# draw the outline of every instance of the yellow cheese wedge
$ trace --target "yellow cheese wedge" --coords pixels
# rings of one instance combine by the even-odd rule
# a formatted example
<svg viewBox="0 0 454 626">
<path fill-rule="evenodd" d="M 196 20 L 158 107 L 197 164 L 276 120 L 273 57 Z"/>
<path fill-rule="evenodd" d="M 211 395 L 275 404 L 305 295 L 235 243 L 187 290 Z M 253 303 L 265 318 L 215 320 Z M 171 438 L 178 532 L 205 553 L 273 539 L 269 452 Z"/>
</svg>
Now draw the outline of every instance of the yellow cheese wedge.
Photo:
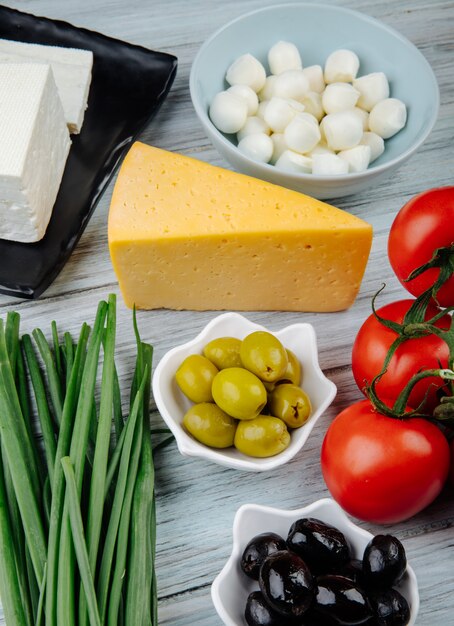
<svg viewBox="0 0 454 626">
<path fill-rule="evenodd" d="M 372 227 L 355 216 L 299 193 L 187 157 L 162 150 L 137 142 L 131 148 L 121 167 L 114 190 L 109 213 L 108 234 L 111 257 L 126 305 L 146 309 L 164 308 L 198 310 L 212 309 L 310 311 L 325 312 L 345 309 L 353 303 L 358 292 L 369 254 L 372 237 Z"/>
</svg>

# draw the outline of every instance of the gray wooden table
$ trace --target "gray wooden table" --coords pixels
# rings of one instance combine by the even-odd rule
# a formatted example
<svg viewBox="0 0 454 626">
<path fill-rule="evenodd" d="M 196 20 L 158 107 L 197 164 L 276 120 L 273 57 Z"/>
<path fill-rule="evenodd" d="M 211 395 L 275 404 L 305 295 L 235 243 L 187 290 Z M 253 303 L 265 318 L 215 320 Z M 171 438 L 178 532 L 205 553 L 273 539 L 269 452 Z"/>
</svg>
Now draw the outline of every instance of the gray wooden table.
<svg viewBox="0 0 454 626">
<path fill-rule="evenodd" d="M 302 452 L 287 465 L 275 471 L 261 475 L 238 472 L 198 460 L 184 459 L 173 444 L 157 457 L 158 532 L 157 570 L 159 578 L 160 624 L 214 626 L 221 624 L 210 600 L 210 584 L 230 553 L 232 520 L 239 505 L 252 502 L 287 508 L 298 508 L 328 494 L 321 475 L 319 457 L 323 436 L 332 418 L 349 403 L 360 399 L 350 368 L 350 348 L 358 328 L 370 312 L 370 298 L 385 279 L 387 286 L 382 303 L 406 296 L 392 274 L 385 252 L 389 227 L 398 209 L 414 194 L 431 187 L 453 184 L 454 88 L 454 3 L 450 0 L 340 0 L 333 3 L 366 12 L 399 30 L 423 52 L 435 71 L 441 90 L 441 109 L 435 129 L 418 153 L 391 179 L 359 195 L 339 201 L 337 205 L 372 223 L 375 232 L 372 252 L 359 297 L 351 310 L 331 315 L 251 312 L 247 317 L 274 330 L 297 321 L 312 322 L 317 333 L 321 366 L 338 387 L 338 396 L 325 416 L 319 421 Z M 4 4 L 35 14 L 58 18 L 141 45 L 175 54 L 180 62 L 175 85 L 161 111 L 141 137 L 144 142 L 226 166 L 205 136 L 192 109 L 188 86 L 189 70 L 196 51 L 209 34 L 226 22 L 247 11 L 274 3 L 270 0 L 230 0 L 226 2 L 203 0 L 15 0 Z M 37 301 L 24 301 L 0 295 L 0 316 L 14 309 L 21 313 L 24 331 L 37 326 L 48 329 L 51 319 L 62 320 L 68 330 L 75 331 L 83 321 L 93 319 L 97 301 L 118 290 L 108 253 L 106 223 L 112 185 L 110 185 L 73 255 L 53 286 Z M 419 580 L 421 603 L 419 626 L 454 625 L 454 542 L 451 528 L 454 522 L 454 491 L 447 489 L 433 505 L 407 522 L 393 526 L 391 531 L 403 540 Z M 216 313 L 156 311 L 139 313 L 139 323 L 145 340 L 154 344 L 156 363 L 169 348 L 193 337 Z M 133 360 L 131 314 L 119 299 L 119 357 L 122 386 L 130 382 Z M 371 524 L 362 524 L 374 533 L 382 529 Z"/>
</svg>

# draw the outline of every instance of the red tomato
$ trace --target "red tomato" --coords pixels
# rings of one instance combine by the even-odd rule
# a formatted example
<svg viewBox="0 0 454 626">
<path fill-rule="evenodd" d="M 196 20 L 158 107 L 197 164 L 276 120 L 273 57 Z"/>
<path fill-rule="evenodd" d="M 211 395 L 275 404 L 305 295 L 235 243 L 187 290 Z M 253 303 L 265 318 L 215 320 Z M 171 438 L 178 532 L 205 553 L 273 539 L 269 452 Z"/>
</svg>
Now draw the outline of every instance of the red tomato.
<svg viewBox="0 0 454 626">
<path fill-rule="evenodd" d="M 431 503 L 441 491 L 449 472 L 450 454 L 448 442 L 439 429 L 429 421 L 419 418 L 404 420 L 390 418 L 376 412 L 367 399 L 350 406 L 339 414 L 328 429 L 322 446 L 321 457 L 322 472 L 327 486 L 335 500 L 350 514 L 363 520 L 378 523 L 395 523 L 411 517 Z"/>
<path fill-rule="evenodd" d="M 376 391 L 380 398 L 386 398 L 394 402 L 410 378 L 421 369 L 448 367 L 449 349 L 447 344 L 435 335 L 431 335 L 418 339 L 409 339 L 399 347 L 390 362 L 387 371 L 376 385 Z M 354 342 L 352 354 L 352 371 L 358 386 L 363 392 L 366 383 L 370 382 L 381 370 L 387 353 L 397 334 L 383 325 L 371 314 L 362 325 Z M 418 382 L 411 394 L 409 402 L 413 407 L 419 407 L 428 389 L 428 395 L 425 406 L 430 412 L 438 403 L 436 391 L 445 384 L 441 378 L 429 377 Z M 395 302 L 384 306 L 376 312 L 382 317 L 400 323 L 414 301 L 409 299 Z M 435 324 L 439 327 L 445 329 L 450 327 L 451 319 L 450 315 L 445 315 Z M 427 309 L 426 319 L 430 319 L 440 310 L 430 305 Z"/>
<path fill-rule="evenodd" d="M 454 186 L 428 190 L 412 198 L 398 213 L 391 227 L 388 243 L 388 254 L 391 265 L 398 279 L 407 290 L 416 297 L 433 285 L 439 274 L 438 268 L 431 268 L 408 283 L 404 282 L 412 271 L 428 262 L 437 248 L 448 247 L 454 243 Z M 437 299 L 440 305 L 445 307 L 454 305 L 454 274 L 438 292 Z"/>
</svg>

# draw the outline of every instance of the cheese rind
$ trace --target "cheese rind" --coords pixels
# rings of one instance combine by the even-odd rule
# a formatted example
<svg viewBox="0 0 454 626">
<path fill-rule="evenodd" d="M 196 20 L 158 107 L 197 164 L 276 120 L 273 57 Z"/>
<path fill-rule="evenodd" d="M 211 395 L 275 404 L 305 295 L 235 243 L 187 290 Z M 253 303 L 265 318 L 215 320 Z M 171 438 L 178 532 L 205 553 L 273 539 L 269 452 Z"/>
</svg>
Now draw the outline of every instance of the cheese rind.
<svg viewBox="0 0 454 626">
<path fill-rule="evenodd" d="M 318 200 L 256 179 L 219 168 L 191 158 L 135 143 L 123 163 L 114 190 L 110 208 L 108 230 L 110 253 L 126 305 L 145 309 L 164 308 L 198 310 L 212 309 L 312 311 L 336 311 L 349 307 L 357 295 L 370 251 L 372 227 L 358 218 Z"/>
<path fill-rule="evenodd" d="M 49 65 L 13 64 L 0 64 L 0 238 L 29 243 L 39 241 L 44 236 L 58 192 L 71 142 L 51 69 Z"/>
<path fill-rule="evenodd" d="M 67 124 L 71 133 L 79 133 L 82 127 L 90 87 L 93 62 L 93 55 L 91 51 L 78 49 L 27 43 L 10 40 L 0 39 L 0 63 L 31 63 L 50 64 L 61 100 Z"/>
</svg>

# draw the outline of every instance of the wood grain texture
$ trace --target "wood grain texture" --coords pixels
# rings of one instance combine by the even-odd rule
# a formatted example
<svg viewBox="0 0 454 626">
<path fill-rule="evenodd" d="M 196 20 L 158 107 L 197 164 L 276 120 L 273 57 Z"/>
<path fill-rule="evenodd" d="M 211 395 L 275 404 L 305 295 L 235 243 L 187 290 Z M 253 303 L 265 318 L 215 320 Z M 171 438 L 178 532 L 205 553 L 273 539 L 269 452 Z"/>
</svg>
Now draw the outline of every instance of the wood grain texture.
<svg viewBox="0 0 454 626">
<path fill-rule="evenodd" d="M 236 510 L 242 503 L 251 502 L 295 509 L 328 494 L 320 472 L 319 455 L 324 432 L 336 413 L 360 397 L 350 370 L 350 346 L 359 327 L 370 311 L 370 297 L 384 281 L 388 285 L 380 300 L 383 304 L 406 294 L 393 276 L 386 255 L 387 233 L 397 211 L 412 195 L 431 187 L 453 184 L 454 61 L 453 48 L 454 3 L 450 0 L 427 2 L 423 0 L 338 0 L 325 2 L 360 10 L 391 25 L 417 45 L 433 67 L 440 86 L 441 104 L 437 125 L 424 145 L 392 178 L 363 193 L 335 203 L 373 224 L 375 234 L 372 252 L 359 297 L 351 310 L 330 315 L 265 312 L 251 312 L 246 316 L 274 330 L 297 321 L 312 322 L 318 336 L 320 365 L 339 388 L 337 399 L 316 426 L 303 451 L 285 467 L 262 475 L 238 472 L 180 456 L 174 444 L 157 455 L 158 533 L 157 565 L 159 578 L 160 624 L 178 626 L 217 626 L 221 623 L 210 602 L 210 584 L 230 553 L 232 521 Z M 18 0 L 4 4 L 39 15 L 56 18 L 138 44 L 176 54 L 180 63 L 174 87 L 159 114 L 141 136 L 142 141 L 227 167 L 206 138 L 191 105 L 188 84 L 189 71 L 194 55 L 207 36 L 226 22 L 244 12 L 276 3 L 269 0 L 231 0 L 227 2 L 204 0 L 127 0 Z M 71 259 L 51 288 L 37 301 L 22 301 L 0 294 L 0 316 L 14 309 L 21 313 L 24 333 L 37 326 L 48 330 L 52 318 L 60 322 L 62 327 L 75 333 L 83 321 L 93 319 L 98 300 L 118 291 L 107 248 L 106 221 L 112 187 L 111 183 Z M 453 492 L 447 490 L 432 506 L 407 522 L 392 526 L 392 532 L 403 539 L 420 584 L 421 605 L 418 626 L 454 625 L 454 594 L 452 526 L 454 522 Z M 170 348 L 193 337 L 216 313 L 155 311 L 138 313 L 143 338 L 155 345 L 155 362 Z M 122 389 L 131 380 L 133 360 L 131 314 L 119 299 L 118 357 Z M 380 532 L 382 528 L 369 524 L 361 524 L 371 532 Z"/>
</svg>

